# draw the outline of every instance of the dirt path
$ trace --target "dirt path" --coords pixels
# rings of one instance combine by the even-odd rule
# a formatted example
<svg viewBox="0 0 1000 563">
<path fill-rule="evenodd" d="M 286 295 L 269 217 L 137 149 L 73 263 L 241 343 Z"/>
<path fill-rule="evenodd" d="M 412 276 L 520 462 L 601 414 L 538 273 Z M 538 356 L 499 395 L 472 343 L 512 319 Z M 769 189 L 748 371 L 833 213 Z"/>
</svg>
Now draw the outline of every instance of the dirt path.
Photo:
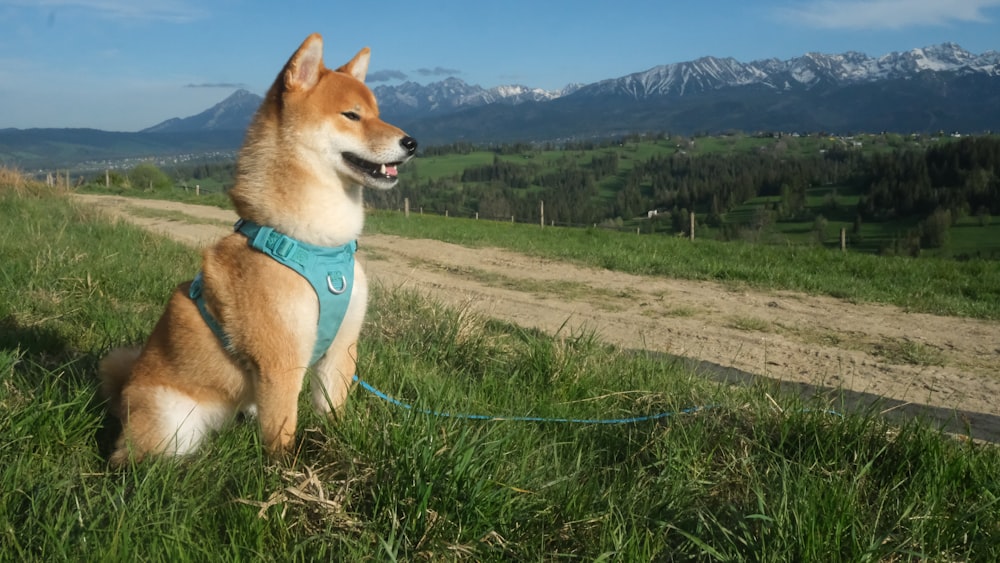
<svg viewBox="0 0 1000 563">
<path fill-rule="evenodd" d="M 593 330 L 605 341 L 627 348 L 651 350 L 690 359 L 710 377 L 746 381 L 762 376 L 807 393 L 839 388 L 847 391 L 848 401 L 911 416 L 917 415 L 935 419 L 958 433 L 969 427 L 976 438 L 1000 443 L 1000 322 L 910 313 L 896 307 L 855 303 L 797 293 L 731 289 L 716 283 L 631 275 L 531 257 L 496 248 L 474 249 L 431 240 L 369 234 L 361 239 L 359 258 L 374 281 L 388 287 L 404 287 L 460 307 L 551 333 Z M 193 245 L 205 245 L 225 234 L 236 217 L 231 211 L 173 202 L 80 194 L 79 199 L 158 232 Z M 194 223 L 170 216 L 174 211 L 204 222 Z"/>
</svg>

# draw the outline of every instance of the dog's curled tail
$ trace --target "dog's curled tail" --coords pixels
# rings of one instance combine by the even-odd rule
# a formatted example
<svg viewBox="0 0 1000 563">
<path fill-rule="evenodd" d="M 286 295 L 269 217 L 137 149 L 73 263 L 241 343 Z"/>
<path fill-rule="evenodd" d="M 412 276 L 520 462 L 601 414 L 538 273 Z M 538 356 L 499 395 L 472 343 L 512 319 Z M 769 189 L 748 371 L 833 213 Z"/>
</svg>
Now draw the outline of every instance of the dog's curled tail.
<svg viewBox="0 0 1000 563">
<path fill-rule="evenodd" d="M 108 409 L 115 416 L 121 418 L 121 395 L 123 387 L 129 378 L 134 364 L 141 352 L 140 348 L 119 348 L 111 351 L 100 361 L 98 369 L 100 380 L 100 393 L 108 402 Z"/>
</svg>

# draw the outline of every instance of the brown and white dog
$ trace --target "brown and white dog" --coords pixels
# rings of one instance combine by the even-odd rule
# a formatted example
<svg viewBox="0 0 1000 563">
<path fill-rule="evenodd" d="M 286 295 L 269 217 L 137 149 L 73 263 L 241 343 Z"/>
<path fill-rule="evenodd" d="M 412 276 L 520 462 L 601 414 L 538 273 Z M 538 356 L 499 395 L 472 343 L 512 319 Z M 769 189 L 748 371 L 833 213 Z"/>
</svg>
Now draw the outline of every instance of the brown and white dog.
<svg viewBox="0 0 1000 563">
<path fill-rule="evenodd" d="M 318 357 L 313 370 L 312 403 L 325 414 L 344 405 L 356 368 L 356 345 L 367 306 L 367 279 L 349 251 L 353 272 L 328 283 L 330 292 L 340 293 L 349 282 L 350 288 L 339 329 L 330 332 L 329 345 L 317 345 L 321 324 L 321 288 L 287 265 L 252 245 L 252 233 L 235 232 L 204 251 L 202 271 L 196 280 L 178 285 L 143 349 L 116 349 L 101 361 L 102 391 L 124 426 L 110 459 L 115 466 L 150 454 L 179 455 L 193 452 L 204 437 L 233 419 L 238 411 L 257 410 L 263 442 L 270 454 L 280 455 L 292 448 L 297 422 L 297 402 L 309 364 Z M 389 189 L 397 183 L 397 166 L 414 156 L 417 141 L 380 119 L 375 97 L 364 84 L 370 53 L 367 47 L 335 71 L 323 66 L 321 36 L 315 33 L 307 38 L 282 69 L 251 123 L 239 156 L 236 185 L 228 192 L 241 219 L 266 228 L 305 248 L 334 248 L 352 244 L 363 230 L 362 187 Z"/>
</svg>

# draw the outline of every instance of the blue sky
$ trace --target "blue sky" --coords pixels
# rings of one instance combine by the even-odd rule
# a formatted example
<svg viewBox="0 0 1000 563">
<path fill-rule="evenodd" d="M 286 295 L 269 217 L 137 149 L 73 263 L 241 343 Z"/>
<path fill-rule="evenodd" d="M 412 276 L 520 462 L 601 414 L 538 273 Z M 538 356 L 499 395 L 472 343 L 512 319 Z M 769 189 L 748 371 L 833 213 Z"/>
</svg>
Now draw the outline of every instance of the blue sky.
<svg viewBox="0 0 1000 563">
<path fill-rule="evenodd" d="M 312 31 L 323 33 L 327 66 L 339 66 L 365 45 L 373 49 L 369 83 L 392 77 L 426 83 L 452 76 L 486 87 L 515 83 L 555 90 L 573 82 L 587 83 L 710 55 L 746 61 L 772 57 L 787 59 L 809 52 L 838 53 L 853 49 L 873 56 L 951 41 L 974 53 L 1000 49 L 1000 0 L 765 0 L 678 2 L 663 0 L 511 0 L 483 2 L 478 0 L 363 1 L 141 0 L 0 0 L 0 127 L 89 127 L 132 132 L 172 117 L 185 117 L 203 111 L 241 86 L 262 95 L 295 48 Z"/>
</svg>

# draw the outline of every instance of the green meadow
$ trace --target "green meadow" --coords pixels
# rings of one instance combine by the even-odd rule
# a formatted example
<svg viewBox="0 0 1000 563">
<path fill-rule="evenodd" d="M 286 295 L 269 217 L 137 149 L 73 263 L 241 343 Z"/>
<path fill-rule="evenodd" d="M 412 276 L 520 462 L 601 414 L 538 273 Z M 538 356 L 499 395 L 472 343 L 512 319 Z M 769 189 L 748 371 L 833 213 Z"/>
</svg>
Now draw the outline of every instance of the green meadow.
<svg viewBox="0 0 1000 563">
<path fill-rule="evenodd" d="M 738 286 L 742 284 L 757 288 L 791 290 L 832 296 L 853 301 L 893 304 L 913 311 L 991 319 L 1000 319 L 1000 261 L 979 259 L 960 261 L 930 257 L 918 259 L 836 251 L 815 245 L 766 245 L 740 241 L 726 242 L 712 240 L 649 236 L 596 228 L 541 227 L 532 225 L 411 213 L 409 218 L 398 212 L 378 211 L 369 215 L 368 228 L 374 231 L 402 236 L 431 238 L 468 246 L 496 246 L 534 255 L 630 273 L 715 281 Z"/>
<path fill-rule="evenodd" d="M 264 458 L 253 421 L 236 421 L 188 459 L 158 459 L 111 472 L 103 455 L 116 430 L 96 395 L 95 364 L 109 348 L 143 341 L 176 282 L 190 278 L 198 266 L 198 252 L 73 205 L 66 196 L 7 173 L 0 176 L 0 472 L 0 561 L 319 561 L 991 561 L 1000 559 L 1000 456 L 996 446 L 948 436 L 917 420 L 893 425 L 871 410 L 849 411 L 838 399 L 810 400 L 780 394 L 773 387 L 724 387 L 682 363 L 610 347 L 586 333 L 549 336 L 450 308 L 406 291 L 375 289 L 359 352 L 360 378 L 415 408 L 403 408 L 357 388 L 337 421 L 319 418 L 303 406 L 294 459 L 278 464 Z M 763 246 L 715 245 L 645 247 L 655 258 L 642 260 L 622 252 L 651 237 L 618 238 L 593 230 L 515 230 L 504 224 L 444 222 L 377 214 L 369 228 L 411 236 L 443 236 L 464 244 L 483 244 L 497 232 L 515 249 L 651 273 L 831 293 L 819 278 L 837 269 L 869 281 L 873 288 L 851 298 L 906 302 L 912 308 L 997 319 L 995 267 L 972 261 L 949 274 L 928 261 L 853 262 L 875 257 L 786 253 Z M 617 419 L 672 413 L 656 420 L 614 424 L 474 420 L 429 415 L 424 411 L 552 418 Z M 898 279 L 918 295 L 892 290 Z"/>
</svg>

